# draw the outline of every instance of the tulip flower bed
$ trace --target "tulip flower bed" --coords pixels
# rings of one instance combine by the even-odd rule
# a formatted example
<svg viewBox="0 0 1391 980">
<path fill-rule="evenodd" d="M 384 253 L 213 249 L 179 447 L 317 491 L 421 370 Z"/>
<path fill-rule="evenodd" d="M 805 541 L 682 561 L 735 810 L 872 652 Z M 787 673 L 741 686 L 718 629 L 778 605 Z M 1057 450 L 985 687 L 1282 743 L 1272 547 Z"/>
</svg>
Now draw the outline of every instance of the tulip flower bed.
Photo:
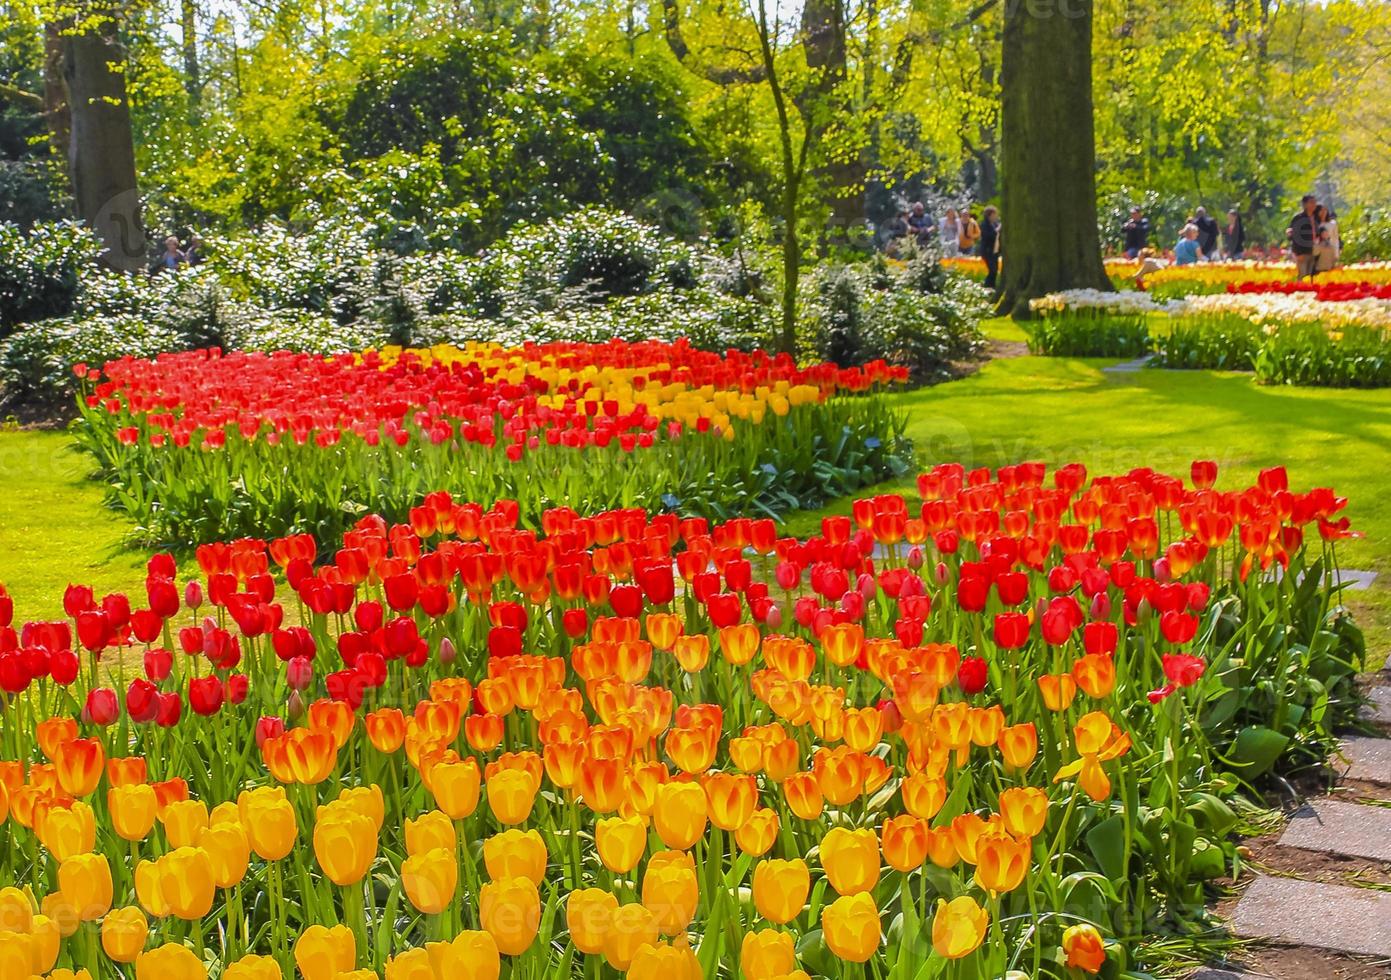
<svg viewBox="0 0 1391 980">
<path fill-rule="evenodd" d="M 1376 296 L 1343 294 L 1335 283 L 1323 291 L 1249 288 L 1159 302 L 1142 293 L 1105 293 L 1095 290 L 1078 290 L 1049 294 L 1030 303 L 1039 318 L 1031 328 L 1030 345 L 1035 351 L 1054 356 L 1131 356 L 1157 351 L 1156 364 L 1170 368 L 1254 371 L 1260 383 L 1334 387 L 1379 387 L 1391 385 L 1391 301 Z M 1167 324 L 1152 335 L 1150 326 Z"/>
<path fill-rule="evenodd" d="M 684 342 L 481 346 L 404 351 L 398 348 L 332 357 L 198 351 L 77 368 L 87 385 L 77 437 L 98 461 L 113 504 L 128 512 L 153 540 L 197 543 L 245 535 L 312 533 L 322 542 L 334 541 L 363 512 L 403 521 L 408 506 L 439 487 L 486 505 L 503 498 L 518 501 L 524 521 L 533 527 L 546 507 L 562 504 L 587 511 L 633 506 L 723 516 L 735 509 L 772 514 L 852 492 L 907 467 L 901 420 L 874 391 L 907 380 L 906 371 L 877 362 L 844 370 L 828 363 L 801 369 L 787 356 L 700 352 Z"/>
<path fill-rule="evenodd" d="M 1251 282 L 1229 283 L 1226 291 L 1230 293 L 1249 294 L 1277 293 L 1286 295 L 1312 293 L 1318 300 L 1326 302 L 1345 302 L 1366 299 L 1391 300 L 1391 282 L 1340 281 L 1332 282 L 1302 280 L 1294 282 Z"/>
<path fill-rule="evenodd" d="M 1161 298 L 1182 298 L 1187 296 L 1227 292 L 1232 285 L 1247 283 L 1285 284 L 1295 281 L 1298 275 L 1294 262 L 1240 261 L 1209 262 L 1181 266 L 1175 265 L 1145 275 L 1145 289 Z M 1365 262 L 1347 265 L 1317 274 L 1317 282 L 1324 285 L 1365 283 L 1375 285 L 1391 284 L 1391 262 Z"/>
<path fill-rule="evenodd" d="M 65 620 L 10 626 L 10 599 L 0 589 L 0 682 L 6 697 L 0 761 L 0 818 L 9 819 L 0 882 L 0 975 L 197 980 L 329 980 L 483 978 L 917 977 L 1134 975 L 1145 937 L 1201 914 L 1203 881 L 1223 873 L 1250 783 L 1291 752 L 1320 756 L 1333 726 L 1354 712 L 1360 637 L 1324 583 L 1339 540 L 1352 534 L 1331 489 L 1291 493 L 1282 469 L 1265 471 L 1256 487 L 1219 492 L 1214 463 L 1194 463 L 1191 484 L 1146 470 L 1088 481 L 1083 467 L 1022 464 L 993 474 L 944 464 L 918 479 L 921 499 L 867 498 L 808 540 L 779 539 L 771 519 L 709 522 L 626 509 L 583 518 L 567 508 L 545 512 L 540 532 L 520 528 L 514 503 L 484 508 L 435 492 L 401 525 L 366 516 L 328 556 L 307 535 L 202 546 L 184 588 L 172 557 L 155 555 L 139 600 L 69 587 Z"/>
</svg>

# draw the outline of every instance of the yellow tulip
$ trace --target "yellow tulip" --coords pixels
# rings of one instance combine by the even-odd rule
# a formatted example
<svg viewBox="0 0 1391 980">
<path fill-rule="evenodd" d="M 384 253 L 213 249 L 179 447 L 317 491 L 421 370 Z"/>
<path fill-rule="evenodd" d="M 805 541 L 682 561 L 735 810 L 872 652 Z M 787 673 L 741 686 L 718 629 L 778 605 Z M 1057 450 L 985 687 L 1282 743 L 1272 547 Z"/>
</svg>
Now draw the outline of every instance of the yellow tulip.
<svg viewBox="0 0 1391 980">
<path fill-rule="evenodd" d="M 228 965 L 222 975 L 221 980 L 284 980 L 279 964 L 269 956 L 247 955 Z"/>
<path fill-rule="evenodd" d="M 112 787 L 108 793 L 108 805 L 113 829 L 121 839 L 134 842 L 144 840 L 148 835 L 157 817 L 158 801 L 153 787 L 145 783 Z"/>
<path fill-rule="evenodd" d="M 755 906 L 760 916 L 770 922 L 781 925 L 789 922 L 801 913 L 806 904 L 810 891 L 810 875 L 806 863 L 800 859 L 785 860 L 769 859 L 760 862 L 755 866 L 752 883 L 752 890 Z"/>
<path fill-rule="evenodd" d="M 841 895 L 853 895 L 872 890 L 877 883 L 880 871 L 879 843 L 875 834 L 867 829 L 849 830 L 840 826 L 829 831 L 822 840 L 820 847 L 821 863 L 832 886 Z"/>
<path fill-rule="evenodd" d="M 880 924 L 879 913 L 871 894 L 866 891 L 839 897 L 822 911 L 822 931 L 827 946 L 837 957 L 850 962 L 863 963 L 872 957 L 879 947 L 880 937 Z"/>
<path fill-rule="evenodd" d="M 318 862 L 324 873 L 334 884 L 344 887 L 358 884 L 369 870 L 377 855 L 378 842 L 376 826 L 372 818 L 345 804 L 337 804 L 321 809 L 313 831 L 313 847 Z"/>
<path fill-rule="evenodd" d="M 100 919 L 110 909 L 113 897 L 113 883 L 109 863 L 104 855 L 80 854 L 71 857 L 61 863 L 58 870 L 59 890 L 75 910 L 80 921 L 94 921 Z"/>
<path fill-rule="evenodd" d="M 619 906 L 618 900 L 612 892 L 597 888 L 572 890 L 567 900 L 566 912 L 567 924 L 571 940 L 577 950 L 586 954 L 601 953 L 613 925 L 613 917 Z"/>
<path fill-rule="evenodd" d="M 102 946 L 108 957 L 117 963 L 132 963 L 143 950 L 148 934 L 148 922 L 143 912 L 138 907 L 133 906 L 120 909 L 114 909 L 104 917 L 101 927 L 101 938 Z"/>
<path fill-rule="evenodd" d="M 950 902 L 939 900 L 932 927 L 932 939 L 934 950 L 940 955 L 949 959 L 959 959 L 973 953 L 983 941 L 989 922 L 989 915 L 970 896 L 960 896 Z"/>
<path fill-rule="evenodd" d="M 537 886 L 527 878 L 507 878 L 484 884 L 480 890 L 479 907 L 481 925 L 494 939 L 501 953 L 511 956 L 519 955 L 529 948 L 535 938 L 539 926 L 541 910 Z"/>
<path fill-rule="evenodd" d="M 137 980 L 207 980 L 206 970 L 199 958 L 188 948 L 176 943 L 169 943 L 153 950 L 140 953 L 135 962 Z"/>
<path fill-rule="evenodd" d="M 355 969 L 357 952 L 354 934 L 347 926 L 340 925 L 329 928 L 321 925 L 314 925 L 303 931 L 294 948 L 294 959 L 304 980 L 337 980 L 338 975 Z"/>
<path fill-rule="evenodd" d="M 791 934 L 770 929 L 752 931 L 745 933 L 741 948 L 740 965 L 746 980 L 770 980 L 792 972 L 796 967 L 796 951 Z"/>
<path fill-rule="evenodd" d="M 409 857 L 401 865 L 401 883 L 411 903 L 421 912 L 432 915 L 440 913 L 452 901 L 457 884 L 458 868 L 454 852 L 438 848 Z"/>
<path fill-rule="evenodd" d="M 404 826 L 406 847 L 408 855 L 412 856 L 440 848 L 453 853 L 457 847 L 457 835 L 452 821 L 443 811 L 435 810 L 426 813 L 415 819 L 407 819 Z"/>
<path fill-rule="evenodd" d="M 645 851 L 648 838 L 647 824 L 643 817 L 637 815 L 628 817 L 609 817 L 597 821 L 595 832 L 596 847 L 600 858 L 607 869 L 618 874 L 625 874 L 636 866 Z"/>
<path fill-rule="evenodd" d="M 545 844 L 538 832 L 533 830 L 523 832 L 514 828 L 489 838 L 483 845 L 484 860 L 490 878 L 526 877 L 539 886 L 544 878 L 548 857 Z"/>
</svg>

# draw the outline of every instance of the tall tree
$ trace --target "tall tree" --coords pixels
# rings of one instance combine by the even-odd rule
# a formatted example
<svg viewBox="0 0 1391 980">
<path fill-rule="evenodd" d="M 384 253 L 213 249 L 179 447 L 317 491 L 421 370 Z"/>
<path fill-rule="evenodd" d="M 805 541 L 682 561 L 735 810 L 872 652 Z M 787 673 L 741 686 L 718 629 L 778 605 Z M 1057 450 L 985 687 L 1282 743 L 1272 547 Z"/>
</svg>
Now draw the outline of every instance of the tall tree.
<svg viewBox="0 0 1391 980">
<path fill-rule="evenodd" d="M 1097 220 L 1091 53 L 1093 0 L 1009 0 L 1004 13 L 1001 84 L 1004 280 L 999 312 L 1026 319 L 1030 314 L 1029 300 L 1053 291 L 1074 288 L 1111 288 L 1102 264 Z"/>
<path fill-rule="evenodd" d="M 119 40 L 114 10 L 102 10 L 76 24 L 63 37 L 64 76 L 68 93 L 71 124 L 69 163 L 77 215 L 88 224 L 105 246 L 102 260 L 112 268 L 136 272 L 145 266 L 147 238 L 141 219 L 133 136 L 124 69 L 125 52 Z"/>
<path fill-rule="evenodd" d="M 201 69 L 197 41 L 197 10 L 195 0 L 180 0 L 181 45 L 184 68 L 184 83 L 196 118 L 201 99 L 202 85 Z"/>
</svg>

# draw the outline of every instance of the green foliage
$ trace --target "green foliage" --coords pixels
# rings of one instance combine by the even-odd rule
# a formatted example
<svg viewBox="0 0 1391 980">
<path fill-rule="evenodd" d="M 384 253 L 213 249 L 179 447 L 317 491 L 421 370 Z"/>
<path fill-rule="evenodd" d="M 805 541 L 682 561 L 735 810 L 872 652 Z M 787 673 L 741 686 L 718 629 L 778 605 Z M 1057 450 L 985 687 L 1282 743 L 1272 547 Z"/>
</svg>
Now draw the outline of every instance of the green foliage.
<svg viewBox="0 0 1391 980">
<path fill-rule="evenodd" d="M 100 251 L 100 247 L 92 235 L 72 223 L 40 224 L 24 232 L 16 224 L 0 223 L 0 336 L 7 334 L 17 324 L 68 314 L 72 309 L 79 289 L 79 275 L 83 269 L 91 267 Z"/>
<path fill-rule="evenodd" d="M 57 319 L 31 324 L 0 343 L 0 382 L 9 394 L 50 400 L 62 397 L 73 386 L 73 366 L 80 364 L 100 365 L 125 355 L 151 357 L 166 351 L 183 349 L 188 346 L 185 338 L 167 327 L 154 325 L 140 316 L 124 315 L 83 320 Z"/>
<path fill-rule="evenodd" d="M 915 380 L 939 381 L 951 376 L 954 363 L 976 358 L 985 345 L 978 324 L 989 313 L 986 291 L 963 277 L 947 277 L 933 258 L 923 256 L 908 263 L 876 262 L 818 267 L 803 283 L 799 336 L 802 354 L 809 358 L 829 360 L 844 366 L 880 359 L 909 368 Z"/>
<path fill-rule="evenodd" d="M 1255 359 L 1256 378 L 1262 383 L 1338 387 L 1391 387 L 1391 335 L 1375 329 L 1352 327 L 1333 333 L 1318 324 L 1295 324 L 1281 327 L 1266 339 Z"/>
<path fill-rule="evenodd" d="M 1356 215 L 1351 220 L 1338 222 L 1343 245 L 1342 260 L 1346 262 L 1372 261 L 1385 259 L 1391 255 L 1391 208 L 1373 208 Z"/>
<path fill-rule="evenodd" d="M 1034 353 L 1058 357 L 1119 357 L 1134 358 L 1149 353 L 1151 344 L 1148 322 L 1144 315 L 1129 316 L 1104 312 L 1073 312 L 1062 314 L 1047 312 L 1028 324 L 1030 348 Z"/>
<path fill-rule="evenodd" d="M 0 159 L 0 224 L 11 223 L 26 229 L 37 222 L 56 221 L 68 213 L 66 177 L 58 161 L 44 158 L 11 161 Z"/>
<path fill-rule="evenodd" d="M 1158 339 L 1156 364 L 1170 368 L 1249 371 L 1253 369 L 1263 336 L 1260 328 L 1248 320 L 1238 317 L 1202 318 L 1177 318 L 1172 320 L 1170 330 Z"/>
</svg>

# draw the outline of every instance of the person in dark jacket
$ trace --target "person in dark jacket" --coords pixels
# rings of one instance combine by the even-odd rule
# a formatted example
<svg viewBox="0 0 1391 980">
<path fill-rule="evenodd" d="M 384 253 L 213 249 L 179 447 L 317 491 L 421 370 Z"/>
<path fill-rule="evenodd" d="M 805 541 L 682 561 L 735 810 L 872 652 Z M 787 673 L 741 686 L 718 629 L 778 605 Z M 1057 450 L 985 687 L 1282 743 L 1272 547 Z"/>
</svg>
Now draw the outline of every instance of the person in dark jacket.
<svg viewBox="0 0 1391 980">
<path fill-rule="evenodd" d="M 1301 200 L 1301 210 L 1292 219 L 1286 232 L 1295 259 L 1298 279 L 1313 277 L 1316 267 L 1315 247 L 1318 241 L 1318 227 L 1314 216 L 1318 205 L 1315 196 L 1307 193 Z"/>
<path fill-rule="evenodd" d="M 1227 215 L 1227 224 L 1224 230 L 1224 241 L 1226 254 L 1229 259 L 1239 260 L 1243 258 L 1245 250 L 1245 238 L 1244 225 L 1239 211 L 1235 208 L 1230 210 Z"/>
<path fill-rule="evenodd" d="M 1217 251 L 1219 228 L 1217 221 L 1208 214 L 1205 208 L 1200 206 L 1195 211 L 1194 225 L 1198 228 L 1199 234 L 1198 241 L 1200 250 L 1206 259 L 1211 260 Z"/>
<path fill-rule="evenodd" d="M 997 282 L 1000 256 L 999 252 L 1000 232 L 999 211 L 993 206 L 986 206 L 979 223 L 980 235 L 977 248 L 985 263 L 988 272 L 983 284 L 987 289 L 995 290 Z"/>
<path fill-rule="evenodd" d="M 1150 224 L 1144 216 L 1141 208 L 1137 206 L 1132 208 L 1130 212 L 1130 220 L 1123 225 L 1124 245 L 1124 253 L 1128 259 L 1136 259 L 1148 245 L 1148 238 L 1150 231 Z"/>
</svg>

